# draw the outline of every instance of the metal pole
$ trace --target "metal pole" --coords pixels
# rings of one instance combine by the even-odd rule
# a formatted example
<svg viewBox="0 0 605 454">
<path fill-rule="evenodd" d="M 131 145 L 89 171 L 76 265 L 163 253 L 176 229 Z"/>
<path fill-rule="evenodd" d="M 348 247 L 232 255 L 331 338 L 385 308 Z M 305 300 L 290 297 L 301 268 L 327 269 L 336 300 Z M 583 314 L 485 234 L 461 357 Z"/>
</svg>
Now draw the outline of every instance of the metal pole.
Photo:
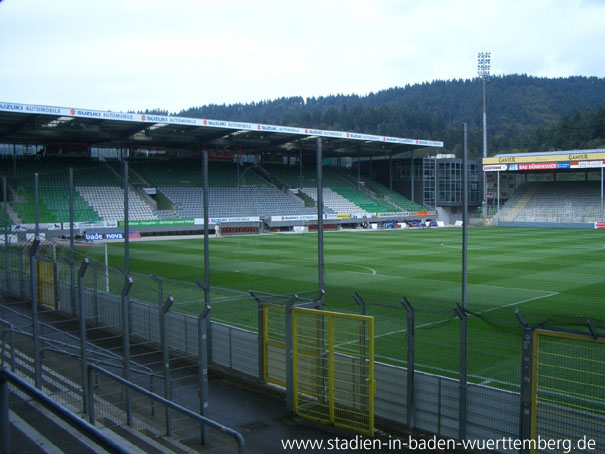
<svg viewBox="0 0 605 454">
<path fill-rule="evenodd" d="M 463 441 L 466 437 L 467 401 L 467 318 L 465 309 L 458 304 L 456 304 L 455 311 L 460 319 L 460 369 L 459 392 L 459 431 L 458 438 Z"/>
<path fill-rule="evenodd" d="M 603 167 L 601 167 L 601 220 L 603 220 L 603 192 L 605 188 L 603 188 Z"/>
<path fill-rule="evenodd" d="M 4 254 L 5 270 L 4 274 L 5 286 L 5 291 L 8 292 L 9 288 L 9 275 L 10 267 L 9 250 L 8 227 L 8 217 L 7 186 L 7 181 L 6 176 L 2 176 L 3 197 L 4 217 Z"/>
<path fill-rule="evenodd" d="M 389 189 L 392 190 L 392 155 L 389 155 Z"/>
<path fill-rule="evenodd" d="M 39 185 L 38 187 L 39 181 L 39 177 L 38 173 L 34 173 L 34 181 L 35 203 L 35 239 L 39 241 Z"/>
<path fill-rule="evenodd" d="M 500 205 L 500 171 L 498 171 L 497 174 L 497 213 L 499 213 Z"/>
<path fill-rule="evenodd" d="M 324 279 L 324 252 L 323 235 L 324 231 L 323 218 L 323 183 L 322 162 L 323 158 L 322 153 L 322 139 L 318 137 L 317 142 L 316 170 L 317 198 L 317 207 L 318 225 L 317 224 L 318 235 L 318 292 L 320 296 L 320 309 L 323 309 L 325 288 Z"/>
<path fill-rule="evenodd" d="M 210 274 L 209 251 L 209 192 L 208 169 L 208 152 L 205 146 L 202 157 L 203 165 L 203 195 L 204 231 L 204 288 L 203 286 L 205 306 L 210 307 L 211 298 L 210 291 Z M 207 349 L 207 361 L 212 363 L 212 355 L 211 332 L 210 319 L 206 317 L 208 340 L 206 343 Z"/>
<path fill-rule="evenodd" d="M 486 81 L 484 78 L 482 82 L 483 100 L 483 158 L 487 158 L 487 135 L 486 112 L 486 94 L 485 96 Z M 483 181 L 483 210 L 484 218 L 488 216 L 487 205 L 487 190 L 486 173 L 482 171 Z"/>
<path fill-rule="evenodd" d="M 293 350 L 293 338 L 292 309 L 297 297 L 292 297 L 286 302 L 285 309 L 285 328 L 286 360 L 286 403 L 288 416 L 292 416 L 294 413 L 294 393 Z"/>
<path fill-rule="evenodd" d="M 130 306 L 129 293 L 134 281 L 129 275 L 125 275 L 125 283 L 121 293 L 122 301 L 122 325 L 123 347 L 123 363 L 124 361 L 123 377 L 125 380 L 130 381 Z M 126 391 L 126 408 L 127 424 L 132 426 L 132 409 L 129 388 Z"/>
<path fill-rule="evenodd" d="M 414 153 L 413 149 L 410 153 L 410 170 L 411 190 L 410 199 L 413 203 L 415 200 L 414 189 L 414 180 L 415 176 L 414 169 Z"/>
<path fill-rule="evenodd" d="M 437 210 L 438 196 L 438 184 L 439 170 L 438 161 L 436 157 L 433 158 L 434 164 L 434 209 Z"/>
<path fill-rule="evenodd" d="M 41 389 L 41 370 L 40 351 L 39 334 L 38 311 L 38 305 L 37 266 L 37 257 L 39 245 L 39 239 L 36 238 L 32 244 L 29 254 L 30 276 L 31 305 L 32 317 L 32 335 L 34 354 L 34 383 L 36 388 Z"/>
<path fill-rule="evenodd" d="M 166 316 L 174 301 L 173 297 L 169 296 L 160 308 L 160 332 L 163 360 L 164 384 L 164 397 L 168 400 L 172 400 L 171 386 L 170 365 L 166 320 Z M 166 435 L 171 436 L 171 411 L 166 407 Z M 162 292 L 160 289 L 159 296 L 159 300 L 161 298 Z M 161 288 L 161 281 L 159 281 L 160 288 Z"/>
<path fill-rule="evenodd" d="M 251 297 L 257 301 L 257 322 L 258 342 L 257 346 L 258 356 L 258 377 L 259 383 L 264 384 L 265 382 L 265 363 L 266 359 L 265 356 L 265 331 L 264 327 L 265 313 L 265 308 L 264 304 L 259 297 L 257 297 L 253 291 L 249 291 Z"/>
<path fill-rule="evenodd" d="M 490 76 L 491 52 L 478 52 L 478 76 L 482 81 L 483 119 L 483 158 L 487 158 L 487 132 L 486 109 L 486 82 Z M 483 217 L 486 218 L 488 214 L 487 199 L 487 188 L 486 173 L 482 171 L 482 182 L 483 190 L 482 209 Z"/>
<path fill-rule="evenodd" d="M 123 175 L 124 197 L 124 241 L 125 263 L 125 270 L 127 275 L 131 274 L 130 273 L 130 268 L 129 245 L 129 205 L 128 182 L 128 161 L 123 160 Z"/>
<path fill-rule="evenodd" d="M 78 282 L 79 318 L 80 340 L 81 357 L 82 377 L 83 405 L 83 410 L 85 414 L 90 415 L 90 408 L 88 384 L 88 375 L 87 371 L 88 365 L 87 339 L 86 332 L 86 309 L 84 299 L 84 287 L 83 280 L 89 264 L 88 258 L 84 258 L 80 267 L 78 274 Z"/>
<path fill-rule="evenodd" d="M 207 303 L 204 309 L 198 319 L 198 334 L 199 374 L 199 393 L 200 415 L 205 416 L 207 411 L 208 403 L 208 353 L 209 349 L 207 345 L 208 333 L 207 329 L 209 320 L 208 315 L 210 311 L 210 307 Z M 201 431 L 201 443 L 206 445 L 209 441 L 209 429 L 206 424 L 202 424 Z"/>
<path fill-rule="evenodd" d="M 104 243 L 104 257 L 105 283 L 105 287 L 106 293 L 109 293 L 109 277 L 108 256 L 108 248 L 107 243 Z"/>
<path fill-rule="evenodd" d="M 415 354 L 414 333 L 415 318 L 414 309 L 406 297 L 403 297 L 401 302 L 407 313 L 407 384 L 406 423 L 409 429 L 414 428 L 415 422 L 415 402 L 414 398 L 415 390 L 415 363 L 414 352 Z"/>
<path fill-rule="evenodd" d="M 69 167 L 69 216 L 70 224 L 69 228 L 70 232 L 70 260 L 71 258 L 70 267 L 70 301 L 71 313 L 75 315 L 76 311 L 76 307 L 75 270 L 74 266 L 75 262 L 75 247 L 74 243 L 75 239 L 74 230 L 74 206 L 73 194 L 74 190 L 73 177 L 73 168 Z"/>
<path fill-rule="evenodd" d="M 74 201 L 73 194 L 74 190 L 73 173 L 73 168 L 69 167 L 69 219 L 70 223 L 69 227 L 70 235 L 70 258 L 75 261 L 74 255 L 75 251 L 74 240 Z"/>
<path fill-rule="evenodd" d="M 302 188 L 303 186 L 303 173 L 302 154 L 302 150 L 299 150 L 299 188 Z"/>
<path fill-rule="evenodd" d="M 467 156 L 468 152 L 467 147 L 467 124 L 463 123 L 464 144 L 463 163 L 463 217 L 462 240 L 462 306 L 465 310 L 467 306 L 467 284 L 468 280 L 467 271 L 467 257 L 468 247 L 467 243 L 468 211 L 468 175 Z"/>
</svg>

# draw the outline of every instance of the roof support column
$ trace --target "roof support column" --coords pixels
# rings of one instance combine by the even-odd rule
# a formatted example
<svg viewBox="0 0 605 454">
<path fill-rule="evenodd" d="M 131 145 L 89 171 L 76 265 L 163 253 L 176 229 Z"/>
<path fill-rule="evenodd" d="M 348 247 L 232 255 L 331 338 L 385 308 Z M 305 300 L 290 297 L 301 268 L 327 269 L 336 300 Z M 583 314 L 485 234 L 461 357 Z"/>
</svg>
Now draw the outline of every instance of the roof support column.
<svg viewBox="0 0 605 454">
<path fill-rule="evenodd" d="M 393 155 L 389 154 L 389 189 L 392 190 L 392 156 Z"/>
<path fill-rule="evenodd" d="M 413 203 L 415 201 L 414 188 L 414 181 L 415 177 L 414 166 L 414 151 L 413 149 L 410 153 L 410 182 L 411 180 L 410 189 L 410 199 Z"/>
</svg>

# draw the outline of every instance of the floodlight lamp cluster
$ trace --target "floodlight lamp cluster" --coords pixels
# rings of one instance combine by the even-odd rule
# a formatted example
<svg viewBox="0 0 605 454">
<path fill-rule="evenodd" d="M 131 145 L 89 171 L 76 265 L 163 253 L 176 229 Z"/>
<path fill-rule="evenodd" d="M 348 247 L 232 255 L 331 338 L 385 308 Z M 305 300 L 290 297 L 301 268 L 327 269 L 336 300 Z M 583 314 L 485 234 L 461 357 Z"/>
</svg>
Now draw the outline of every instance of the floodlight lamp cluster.
<svg viewBox="0 0 605 454">
<path fill-rule="evenodd" d="M 485 80 L 489 79 L 490 74 L 490 70 L 491 52 L 478 52 L 478 75 L 480 79 Z"/>
</svg>

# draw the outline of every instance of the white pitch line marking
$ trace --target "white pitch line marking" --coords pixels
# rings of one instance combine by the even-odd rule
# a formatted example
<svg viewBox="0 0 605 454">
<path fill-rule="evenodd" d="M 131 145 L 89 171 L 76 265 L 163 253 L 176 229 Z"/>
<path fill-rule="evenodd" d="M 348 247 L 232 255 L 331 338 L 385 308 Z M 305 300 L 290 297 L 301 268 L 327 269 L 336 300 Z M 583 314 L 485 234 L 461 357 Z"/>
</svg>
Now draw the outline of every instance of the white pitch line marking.
<svg viewBox="0 0 605 454">
<path fill-rule="evenodd" d="M 366 269 L 370 271 L 371 271 L 372 275 L 376 275 L 378 273 L 374 269 L 363 265 L 355 264 L 347 264 L 350 266 L 355 266 Z M 344 272 L 349 272 L 358 273 L 360 272 L 348 271 L 345 270 Z M 363 274 L 368 274 L 366 273 L 360 273 Z"/>
</svg>

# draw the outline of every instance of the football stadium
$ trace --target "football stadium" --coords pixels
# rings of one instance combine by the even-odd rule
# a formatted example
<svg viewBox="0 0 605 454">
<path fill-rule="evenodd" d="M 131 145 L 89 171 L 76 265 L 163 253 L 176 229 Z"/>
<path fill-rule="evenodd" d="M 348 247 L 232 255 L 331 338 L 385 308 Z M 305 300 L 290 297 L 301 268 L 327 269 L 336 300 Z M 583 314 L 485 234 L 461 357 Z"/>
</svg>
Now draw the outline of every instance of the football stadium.
<svg viewBox="0 0 605 454">
<path fill-rule="evenodd" d="M 101 426 L 143 432 L 150 437 L 188 445 L 202 440 L 201 453 L 217 439 L 234 452 L 246 450 L 246 432 L 215 421 L 208 405 L 214 393 L 207 371 L 243 378 L 283 400 L 284 415 L 346 433 L 375 437 L 389 433 L 415 432 L 455 440 L 490 440 L 589 439 L 605 447 L 605 326 L 604 149 L 498 155 L 473 161 L 444 153 L 441 141 L 171 116 L 107 112 L 63 107 L 0 103 L 0 168 L 2 176 L 0 285 L 4 296 L 0 308 L 3 380 L 42 400 L 49 397 L 67 415 L 85 420 L 89 431 Z M 495 452 L 549 452 L 529 444 Z"/>
</svg>

